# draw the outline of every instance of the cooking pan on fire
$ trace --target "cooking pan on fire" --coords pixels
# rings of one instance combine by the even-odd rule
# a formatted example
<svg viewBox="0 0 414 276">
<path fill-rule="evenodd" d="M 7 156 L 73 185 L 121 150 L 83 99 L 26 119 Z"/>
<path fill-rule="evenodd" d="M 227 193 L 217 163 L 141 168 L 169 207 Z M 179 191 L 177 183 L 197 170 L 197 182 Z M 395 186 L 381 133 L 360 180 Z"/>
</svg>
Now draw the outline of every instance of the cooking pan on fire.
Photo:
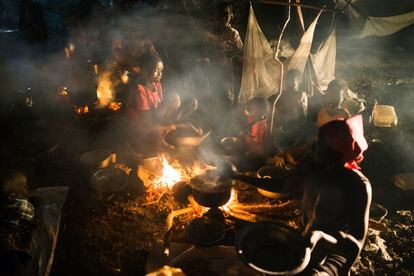
<svg viewBox="0 0 414 276">
<path fill-rule="evenodd" d="M 304 240 L 299 233 L 295 232 L 281 224 L 275 224 L 267 222 L 246 225 L 236 236 L 235 246 L 237 253 L 248 266 L 259 272 L 270 275 L 294 275 L 304 270 L 310 260 L 311 249 L 305 246 Z"/>
<path fill-rule="evenodd" d="M 283 185 L 286 179 L 289 175 L 289 171 L 285 169 L 280 167 L 270 166 L 264 166 L 257 171 L 257 178 L 271 179 L 275 180 L 274 185 Z M 285 198 L 289 196 L 289 193 L 287 192 L 284 193 L 270 192 L 266 190 L 258 188 L 258 192 L 264 196 L 269 198 L 276 199 L 281 199 Z"/>
<path fill-rule="evenodd" d="M 197 146 L 201 145 L 204 140 L 210 135 L 211 131 L 204 134 L 203 133 L 202 129 L 198 129 L 191 125 L 185 126 L 180 126 L 167 132 L 164 139 L 167 144 L 177 147 L 190 147 Z"/>
<path fill-rule="evenodd" d="M 195 177 L 190 180 L 190 185 L 192 188 L 194 199 L 197 203 L 205 207 L 215 208 L 222 206 L 227 203 L 231 196 L 231 190 L 233 182 L 230 178 L 221 176 L 217 174 L 213 171 L 214 172 L 207 172 L 206 174 L 200 175 Z"/>
</svg>

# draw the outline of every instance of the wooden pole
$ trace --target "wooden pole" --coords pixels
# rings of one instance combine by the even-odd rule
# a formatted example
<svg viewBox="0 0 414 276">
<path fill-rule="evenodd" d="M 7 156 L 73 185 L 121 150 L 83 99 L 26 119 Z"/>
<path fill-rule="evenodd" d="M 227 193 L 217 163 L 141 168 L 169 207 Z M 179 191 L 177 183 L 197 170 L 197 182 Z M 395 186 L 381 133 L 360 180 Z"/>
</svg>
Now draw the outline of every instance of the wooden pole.
<svg viewBox="0 0 414 276">
<path fill-rule="evenodd" d="M 260 3 L 267 4 L 283 5 L 290 6 L 294 6 L 299 7 L 316 10 L 320 10 L 328 12 L 339 13 L 344 13 L 344 11 L 342 10 L 338 10 L 327 8 L 325 7 L 327 6 L 320 7 L 309 5 L 303 4 L 296 2 L 297 3 L 292 3 L 275 0 L 259 0 Z"/>
</svg>

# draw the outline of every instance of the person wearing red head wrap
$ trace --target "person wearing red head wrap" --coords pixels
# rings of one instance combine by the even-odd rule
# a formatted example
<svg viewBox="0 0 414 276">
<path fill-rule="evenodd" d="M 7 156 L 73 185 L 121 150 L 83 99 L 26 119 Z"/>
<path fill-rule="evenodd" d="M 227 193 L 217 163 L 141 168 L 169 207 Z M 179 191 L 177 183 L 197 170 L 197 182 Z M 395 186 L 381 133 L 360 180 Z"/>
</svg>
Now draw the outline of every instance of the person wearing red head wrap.
<svg viewBox="0 0 414 276">
<path fill-rule="evenodd" d="M 320 127 L 318 141 L 319 146 L 324 147 L 329 151 L 329 149 L 335 153 L 340 158 L 339 162 L 343 162 L 344 166 L 349 169 L 360 169 L 358 165 L 363 159 L 363 152 L 369 147 L 364 137 L 362 115 L 358 115 L 345 120 L 338 120 L 330 122 Z"/>
<path fill-rule="evenodd" d="M 369 181 L 362 173 L 358 165 L 363 159 L 363 154 L 368 146 L 363 134 L 362 116 L 361 115 L 344 120 L 332 121 L 320 127 L 317 141 L 313 149 L 313 158 L 305 175 L 305 182 L 302 203 L 304 214 L 304 230 L 303 234 L 311 240 L 322 233 L 330 235 L 338 241 L 334 245 L 322 242 L 318 243 L 312 253 L 312 260 L 305 275 L 348 275 L 353 264 L 359 255 L 367 233 L 369 217 L 369 209 L 371 202 L 371 186 Z"/>
<path fill-rule="evenodd" d="M 330 122 L 322 126 L 319 130 L 317 142 L 312 146 L 312 152 L 298 167 L 295 173 L 302 180 L 293 182 L 299 186 L 290 186 L 292 190 L 296 189 L 301 192 L 303 213 L 303 229 L 302 234 L 312 248 L 311 259 L 305 271 L 299 275 L 349 275 L 352 266 L 359 255 L 365 240 L 368 228 L 370 206 L 372 194 L 370 181 L 362 174 L 358 165 L 363 160 L 363 153 L 368 146 L 363 134 L 363 128 L 361 115 L 345 120 L 339 120 Z M 276 188 L 284 185 L 272 185 L 263 182 L 260 188 L 274 192 L 281 192 Z M 239 177 L 236 179 L 249 183 L 247 177 Z"/>
</svg>

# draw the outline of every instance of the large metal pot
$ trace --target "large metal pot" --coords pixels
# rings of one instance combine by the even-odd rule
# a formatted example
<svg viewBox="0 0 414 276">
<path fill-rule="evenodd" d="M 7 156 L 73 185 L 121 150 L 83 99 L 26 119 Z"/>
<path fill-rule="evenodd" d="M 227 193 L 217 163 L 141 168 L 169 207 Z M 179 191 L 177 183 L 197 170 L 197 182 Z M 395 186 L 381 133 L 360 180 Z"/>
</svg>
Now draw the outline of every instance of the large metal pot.
<svg viewBox="0 0 414 276">
<path fill-rule="evenodd" d="M 122 170 L 117 168 L 109 167 L 110 168 L 105 168 L 97 170 L 91 177 L 91 186 L 96 190 L 102 193 L 113 193 L 121 191 L 125 189 L 128 185 L 128 175 Z"/>
<path fill-rule="evenodd" d="M 294 275 L 303 271 L 308 264 L 310 260 L 311 249 L 305 245 L 304 239 L 297 233 L 283 225 L 268 223 L 256 223 L 245 226 L 237 235 L 235 244 L 237 253 L 246 264 L 255 270 L 268 275 Z"/>
<path fill-rule="evenodd" d="M 190 180 L 190 185 L 192 188 L 194 199 L 197 203 L 205 207 L 216 208 L 222 206 L 227 203 L 231 196 L 231 190 L 233 182 L 230 178 L 224 178 L 213 173 L 208 173 L 203 175 L 197 176 Z"/>
<path fill-rule="evenodd" d="M 273 179 L 274 181 L 274 185 L 283 185 L 283 184 L 290 173 L 289 171 L 283 168 L 272 166 L 264 166 L 257 171 L 257 177 L 260 178 L 269 179 Z M 281 192 L 271 192 L 264 189 L 257 188 L 258 192 L 264 196 L 274 199 L 281 199 L 285 198 L 289 196 L 288 192 L 283 193 Z"/>
<path fill-rule="evenodd" d="M 172 146 L 177 147 L 193 147 L 201 145 L 205 139 L 209 136 L 211 132 L 208 132 L 204 134 L 202 130 L 198 129 L 193 126 L 189 125 L 190 126 L 185 126 L 176 128 L 171 130 L 166 133 L 164 138 L 166 143 Z"/>
</svg>

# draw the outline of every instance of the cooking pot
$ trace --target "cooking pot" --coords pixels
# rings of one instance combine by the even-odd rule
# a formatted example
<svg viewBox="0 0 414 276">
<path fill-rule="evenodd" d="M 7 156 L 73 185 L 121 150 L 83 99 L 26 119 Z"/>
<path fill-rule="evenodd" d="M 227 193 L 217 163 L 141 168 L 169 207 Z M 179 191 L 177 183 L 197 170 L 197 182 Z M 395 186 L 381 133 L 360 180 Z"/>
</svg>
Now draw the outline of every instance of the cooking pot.
<svg viewBox="0 0 414 276">
<path fill-rule="evenodd" d="M 122 170 L 117 168 L 109 167 L 110 168 L 105 168 L 97 170 L 91 177 L 91 186 L 96 190 L 100 192 L 107 193 L 113 193 L 121 191 L 125 189 L 128 185 L 128 175 Z"/>
<path fill-rule="evenodd" d="M 113 161 L 114 161 L 115 155 L 111 154 L 111 151 L 102 149 L 98 149 L 100 150 L 97 150 L 86 152 L 82 154 L 81 155 L 79 159 L 82 165 L 87 169 L 92 171 L 98 169 L 108 167 L 112 160 Z"/>
<path fill-rule="evenodd" d="M 144 168 L 146 170 L 156 175 L 160 174 L 162 171 L 162 162 L 160 157 L 158 156 L 155 156 L 151 157 L 142 157 L 138 160 L 138 164 Z"/>
<path fill-rule="evenodd" d="M 229 154 L 232 154 L 239 153 L 243 152 L 244 143 L 242 139 L 238 137 L 234 136 L 229 136 L 231 137 L 223 137 L 225 138 L 221 139 L 220 144 L 225 151 L 226 152 Z"/>
<path fill-rule="evenodd" d="M 190 180 L 190 185 L 192 188 L 194 199 L 197 203 L 205 207 L 216 208 L 222 206 L 227 203 L 231 196 L 231 190 L 233 182 L 230 178 L 220 176 L 213 172 L 207 172 L 206 174 L 200 175 L 195 177 Z"/>
<path fill-rule="evenodd" d="M 259 272 L 270 275 L 294 275 L 303 271 L 308 264 L 310 260 L 311 249 L 305 245 L 304 240 L 299 233 L 293 231 L 286 226 L 281 224 L 276 224 L 265 222 L 246 225 L 236 236 L 235 246 L 237 253 L 248 266 Z"/>
<path fill-rule="evenodd" d="M 192 147 L 201 145 L 204 140 L 210 135 L 211 131 L 204 134 L 202 130 L 198 129 L 191 125 L 189 126 L 184 126 L 169 130 L 165 135 L 164 139 L 166 143 L 175 147 Z"/>
<path fill-rule="evenodd" d="M 290 173 L 289 171 L 285 169 L 280 167 L 270 166 L 264 166 L 257 171 L 257 177 L 260 178 L 270 179 L 274 180 L 273 186 L 274 185 L 282 185 Z M 264 189 L 257 188 L 258 192 L 264 196 L 274 199 L 281 199 L 285 198 L 289 196 L 289 193 L 285 192 L 286 193 L 278 192 L 271 192 Z"/>
</svg>

